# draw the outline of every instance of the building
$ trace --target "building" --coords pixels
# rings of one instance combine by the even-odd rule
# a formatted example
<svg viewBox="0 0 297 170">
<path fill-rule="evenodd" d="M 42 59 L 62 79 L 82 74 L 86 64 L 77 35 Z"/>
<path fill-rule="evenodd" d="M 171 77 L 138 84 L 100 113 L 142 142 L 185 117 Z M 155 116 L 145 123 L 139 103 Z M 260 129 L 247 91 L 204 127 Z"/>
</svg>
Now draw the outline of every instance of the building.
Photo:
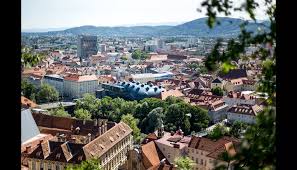
<svg viewBox="0 0 297 170">
<path fill-rule="evenodd" d="M 194 168 L 192 169 L 195 170 L 213 170 L 217 166 L 223 165 L 227 166 L 229 163 L 221 159 L 220 155 L 225 152 L 230 156 L 234 156 L 238 147 L 239 141 L 238 139 L 227 137 L 223 137 L 215 141 L 212 140 L 204 137 L 200 137 L 192 136 L 191 140 L 188 145 L 187 150 L 188 156 L 196 163 Z M 230 162 L 228 170 L 232 170 L 232 162 Z"/>
<path fill-rule="evenodd" d="M 83 161 L 95 158 L 99 160 L 103 170 L 116 170 L 119 166 L 123 165 L 127 158 L 127 152 L 132 149 L 132 144 L 133 140 L 132 134 L 132 130 L 129 126 L 122 122 L 120 122 L 103 134 L 93 140 L 88 142 L 87 144 L 75 143 L 67 141 L 60 141 L 48 140 L 44 141 L 29 155 L 28 160 L 29 169 L 35 169 L 39 170 L 44 169 L 53 169 L 57 170 L 61 169 L 65 169 L 66 166 L 70 164 L 79 164 Z"/>
<path fill-rule="evenodd" d="M 164 90 L 162 86 L 154 86 L 151 84 L 145 84 L 137 82 L 119 82 L 115 84 L 102 83 L 102 88 L 105 90 L 101 92 L 105 94 L 96 94 L 99 96 L 104 96 L 117 97 L 121 97 L 125 99 L 132 100 L 141 100 L 145 98 L 151 97 L 160 98 L 162 90 L 163 92 Z"/>
<path fill-rule="evenodd" d="M 176 170 L 176 169 L 172 164 L 171 166 L 167 160 L 154 141 L 151 141 L 147 143 L 140 146 L 140 148 L 135 148 L 134 150 L 130 150 L 128 153 L 128 159 L 125 165 L 122 169 L 127 170 L 149 170 L 147 169 L 154 170 Z"/>
<path fill-rule="evenodd" d="M 231 91 L 227 94 L 228 95 L 223 97 L 223 100 L 226 104 L 230 106 L 243 104 L 250 105 L 255 105 L 257 100 L 256 101 L 256 96 L 251 95 L 247 94 L 244 94 L 240 92 L 233 92 Z"/>
<path fill-rule="evenodd" d="M 79 36 L 78 39 L 77 53 L 79 58 L 81 59 L 83 58 L 87 58 L 93 55 L 97 54 L 98 50 L 97 45 L 97 37 L 95 36 L 89 36 L 81 35 L 83 36 Z"/>
<path fill-rule="evenodd" d="M 100 51 L 101 53 L 105 53 L 107 50 L 107 48 L 105 44 L 100 44 Z"/>
<path fill-rule="evenodd" d="M 227 116 L 228 105 L 224 102 L 221 100 L 217 100 L 219 101 L 216 101 L 210 104 L 208 111 L 208 114 L 210 118 L 213 123 L 216 123 L 226 118 Z"/>
<path fill-rule="evenodd" d="M 56 89 L 59 93 L 60 96 L 62 96 L 64 92 L 64 80 L 62 76 L 55 74 L 51 74 L 53 75 L 45 75 L 43 78 L 43 83 L 49 84 L 50 85 Z"/>
<path fill-rule="evenodd" d="M 76 104 L 75 102 L 53 102 L 55 103 L 50 103 L 40 104 L 38 107 L 39 109 L 44 110 L 48 110 L 48 111 L 59 108 L 62 106 L 65 110 L 66 111 L 71 115 L 73 115 Z"/>
<path fill-rule="evenodd" d="M 256 122 L 256 115 L 263 110 L 260 106 L 256 105 L 238 105 L 231 107 L 227 112 L 227 117 L 228 121 L 233 122 L 238 121 L 247 123 L 252 124 Z"/>
<path fill-rule="evenodd" d="M 187 147 L 191 139 L 191 137 L 184 136 L 182 131 L 180 130 L 179 130 L 175 133 L 163 132 L 164 134 L 162 137 L 157 140 L 154 141 L 160 150 L 168 161 L 173 164 L 174 163 L 174 159 L 181 156 L 186 156 L 187 152 Z M 160 137 L 160 135 L 157 136 Z"/>
<path fill-rule="evenodd" d="M 127 76 L 127 82 L 130 79 L 134 81 L 137 81 L 142 83 L 146 83 L 150 81 L 153 82 L 157 80 L 173 79 L 173 73 L 169 72 L 164 72 L 166 73 L 159 73 L 155 74 L 151 73 L 135 74 L 130 75 L 132 76 Z"/>
<path fill-rule="evenodd" d="M 91 66 L 95 66 L 100 64 L 101 63 L 106 61 L 107 59 L 107 57 L 101 54 L 97 54 L 95 55 L 91 55 L 93 56 L 89 57 L 89 61 Z"/>
<path fill-rule="evenodd" d="M 64 77 L 64 97 L 71 98 L 79 98 L 83 97 L 83 94 L 88 93 L 94 94 L 95 96 L 95 93 L 98 87 L 98 80 L 96 76 L 94 75 L 83 75 L 71 74 L 69 75 Z"/>
<path fill-rule="evenodd" d="M 217 88 L 218 87 L 222 89 L 223 89 L 224 83 L 224 81 L 220 78 L 218 77 L 212 81 L 211 84 L 211 89 Z"/>
</svg>

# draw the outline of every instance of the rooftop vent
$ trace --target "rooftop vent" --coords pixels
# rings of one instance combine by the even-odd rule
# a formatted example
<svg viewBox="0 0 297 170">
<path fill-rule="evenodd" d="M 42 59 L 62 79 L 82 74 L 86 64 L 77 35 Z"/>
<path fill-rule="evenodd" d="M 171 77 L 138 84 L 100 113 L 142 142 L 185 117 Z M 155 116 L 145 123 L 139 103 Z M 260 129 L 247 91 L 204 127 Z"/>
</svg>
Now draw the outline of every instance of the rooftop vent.
<svg viewBox="0 0 297 170">
<path fill-rule="evenodd" d="M 146 90 L 147 92 L 149 89 L 149 87 L 147 87 Z"/>
<path fill-rule="evenodd" d="M 144 84 L 141 84 L 141 87 L 144 87 Z"/>
</svg>

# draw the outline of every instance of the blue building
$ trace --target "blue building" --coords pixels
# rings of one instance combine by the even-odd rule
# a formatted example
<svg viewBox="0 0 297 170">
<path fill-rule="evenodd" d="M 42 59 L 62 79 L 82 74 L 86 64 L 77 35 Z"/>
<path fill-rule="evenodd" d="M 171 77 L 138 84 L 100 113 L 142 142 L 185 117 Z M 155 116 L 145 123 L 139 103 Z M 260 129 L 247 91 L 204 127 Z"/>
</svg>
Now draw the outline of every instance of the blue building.
<svg viewBox="0 0 297 170">
<path fill-rule="evenodd" d="M 160 97 L 162 91 L 164 91 L 164 88 L 160 86 L 155 86 L 151 84 L 146 84 L 138 82 L 117 82 L 119 83 L 111 84 L 103 83 L 102 85 L 103 91 L 98 91 L 98 93 L 105 93 L 103 94 L 97 94 L 97 96 L 101 96 L 119 97 L 130 100 L 141 100 L 145 98 L 154 97 Z"/>
</svg>

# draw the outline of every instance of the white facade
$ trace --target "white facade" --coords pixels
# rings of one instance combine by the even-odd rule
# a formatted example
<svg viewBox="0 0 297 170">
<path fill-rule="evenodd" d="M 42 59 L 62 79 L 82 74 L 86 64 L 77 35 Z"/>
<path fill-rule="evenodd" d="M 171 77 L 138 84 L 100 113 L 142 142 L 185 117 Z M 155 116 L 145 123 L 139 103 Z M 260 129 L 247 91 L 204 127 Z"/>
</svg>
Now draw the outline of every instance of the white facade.
<svg viewBox="0 0 297 170">
<path fill-rule="evenodd" d="M 43 80 L 43 84 L 44 83 L 48 84 L 52 86 L 58 91 L 60 96 L 62 96 L 64 92 L 64 87 L 63 78 L 58 75 L 45 75 Z"/>
<path fill-rule="evenodd" d="M 237 113 L 227 112 L 227 119 L 232 122 L 238 121 L 243 122 L 250 124 L 252 124 L 256 122 L 256 116 L 252 115 L 243 114 Z"/>
<path fill-rule="evenodd" d="M 76 81 L 64 80 L 64 95 L 68 97 L 75 98 L 80 98 L 86 93 L 90 93 L 95 95 L 95 93 L 98 87 L 98 82 L 97 80 L 85 81 L 80 81 L 82 82 Z"/>
</svg>

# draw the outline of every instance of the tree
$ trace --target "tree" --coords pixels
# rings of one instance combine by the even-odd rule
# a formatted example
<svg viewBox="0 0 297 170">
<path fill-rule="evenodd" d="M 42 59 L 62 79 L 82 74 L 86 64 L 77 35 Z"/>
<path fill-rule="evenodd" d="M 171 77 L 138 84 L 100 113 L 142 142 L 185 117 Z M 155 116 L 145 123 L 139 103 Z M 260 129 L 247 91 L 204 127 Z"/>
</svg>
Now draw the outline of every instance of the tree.
<svg viewBox="0 0 297 170">
<path fill-rule="evenodd" d="M 198 132 L 202 130 L 203 128 L 207 128 L 209 124 L 210 118 L 209 118 L 207 110 L 200 108 L 197 106 L 191 106 L 191 110 L 190 111 L 191 115 L 190 119 L 191 127 L 191 131 L 195 131 Z"/>
<path fill-rule="evenodd" d="M 22 66 L 22 71 L 23 69 L 23 68 L 27 67 L 31 67 L 39 63 L 44 57 L 42 55 L 38 54 L 34 54 L 31 49 L 27 48 L 22 48 L 21 62 Z"/>
<path fill-rule="evenodd" d="M 227 132 L 225 128 L 226 127 L 224 127 L 220 125 L 217 125 L 212 129 L 213 130 L 208 133 L 208 137 L 211 139 L 215 139 L 215 140 L 219 139 L 224 136 Z"/>
<path fill-rule="evenodd" d="M 248 127 L 249 126 L 245 123 L 238 121 L 236 121 L 231 125 L 230 130 L 230 135 L 231 135 L 237 138 L 241 137 L 243 135 L 243 131 L 247 129 Z"/>
<path fill-rule="evenodd" d="M 261 8 L 266 8 L 265 12 L 269 19 L 269 26 L 263 25 L 263 27 L 268 29 L 268 31 L 255 32 L 247 31 L 245 27 L 247 25 L 247 21 L 241 25 L 241 32 L 238 37 L 238 41 L 231 39 L 228 43 L 228 45 L 224 55 L 216 54 L 216 57 L 208 56 L 205 63 L 208 69 L 214 71 L 215 68 L 209 67 L 212 65 L 216 65 L 224 63 L 231 63 L 231 61 L 237 61 L 244 53 L 245 47 L 251 44 L 261 45 L 253 55 L 264 61 L 262 67 L 262 74 L 258 91 L 263 92 L 268 94 L 268 99 L 267 101 L 268 105 L 263 112 L 258 114 L 256 123 L 246 130 L 242 144 L 241 142 L 241 150 L 235 155 L 234 160 L 235 160 L 234 165 L 235 169 L 275 169 L 276 161 L 275 128 L 275 118 L 276 114 L 275 110 L 276 100 L 276 53 L 275 49 L 276 39 L 276 22 L 275 18 L 276 14 L 276 1 L 265 0 Z M 216 21 L 216 15 L 222 13 L 227 16 L 231 14 L 231 11 L 236 10 L 244 11 L 249 15 L 252 20 L 256 22 L 255 11 L 260 5 L 254 0 L 245 0 L 243 4 L 238 7 L 233 5 L 233 0 L 225 1 L 219 1 L 207 0 L 202 3 L 202 6 L 207 8 L 208 22 L 209 27 L 213 27 Z M 270 48 L 267 48 L 266 44 L 270 44 Z M 214 50 L 218 49 L 220 45 L 218 45 Z"/>
<path fill-rule="evenodd" d="M 132 58 L 135 59 L 139 60 L 142 59 L 143 60 L 147 58 L 149 56 L 147 54 L 138 49 L 136 50 L 132 53 Z"/>
<path fill-rule="evenodd" d="M 29 82 L 26 80 L 22 80 L 21 83 L 21 90 L 23 94 L 26 98 L 30 98 L 28 99 L 34 100 L 36 96 L 36 92 L 37 90 L 34 85 Z"/>
<path fill-rule="evenodd" d="M 36 96 L 37 102 L 40 103 L 46 103 L 51 102 L 58 101 L 59 95 L 58 91 L 53 87 L 49 85 L 44 83 L 45 84 L 42 84 L 39 91 Z"/>
<path fill-rule="evenodd" d="M 163 121 L 162 120 L 164 117 L 163 109 L 162 107 L 158 107 L 154 109 L 150 112 L 149 113 L 145 119 L 144 118 L 141 124 L 142 129 L 146 129 L 145 130 L 146 135 L 147 133 L 151 133 L 155 131 L 158 127 L 161 127 Z"/>
<path fill-rule="evenodd" d="M 76 110 L 74 111 L 75 117 L 79 119 L 90 120 L 91 118 L 91 113 L 87 110 L 81 108 L 81 109 Z"/>
<path fill-rule="evenodd" d="M 51 110 L 50 113 L 50 114 L 54 116 L 65 117 L 72 117 L 67 113 L 69 112 L 65 111 L 63 107 L 59 107 L 59 108 Z"/>
<path fill-rule="evenodd" d="M 178 170 L 192 170 L 195 164 L 193 160 L 192 160 L 188 157 L 180 157 L 175 159 L 175 163 L 177 167 Z"/>
<path fill-rule="evenodd" d="M 87 93 L 83 95 L 83 98 L 77 100 L 76 103 L 76 110 L 81 109 L 87 110 L 87 111 L 91 113 L 92 117 L 97 118 L 99 113 L 98 114 L 99 106 L 100 104 L 99 99 L 96 98 L 95 95 L 88 93 Z"/>
<path fill-rule="evenodd" d="M 140 135 L 140 130 L 137 126 L 139 122 L 140 121 L 132 116 L 134 115 L 129 114 L 125 114 L 127 115 L 123 115 L 121 118 L 121 121 L 127 124 L 133 131 L 133 135 L 134 139 L 138 138 Z"/>
<path fill-rule="evenodd" d="M 220 87 L 216 87 L 216 88 L 211 89 L 211 92 L 215 95 L 219 96 L 223 96 L 224 92 L 223 91 Z"/>
<path fill-rule="evenodd" d="M 102 170 L 101 166 L 100 165 L 99 160 L 93 159 L 89 160 L 87 160 L 80 163 L 82 164 L 74 165 L 68 165 L 66 168 L 66 170 Z"/>
</svg>

